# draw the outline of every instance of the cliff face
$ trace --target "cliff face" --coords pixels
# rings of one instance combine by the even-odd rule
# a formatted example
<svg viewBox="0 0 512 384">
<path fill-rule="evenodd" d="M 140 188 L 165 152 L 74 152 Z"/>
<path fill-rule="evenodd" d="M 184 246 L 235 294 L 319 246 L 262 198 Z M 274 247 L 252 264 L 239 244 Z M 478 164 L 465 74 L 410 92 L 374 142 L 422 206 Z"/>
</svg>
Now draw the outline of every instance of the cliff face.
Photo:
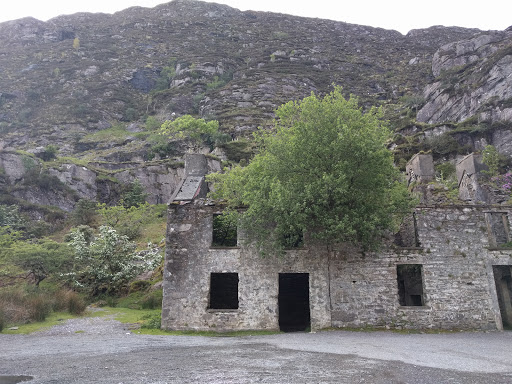
<svg viewBox="0 0 512 384">
<path fill-rule="evenodd" d="M 512 121 L 512 31 L 506 31 L 481 34 L 468 40 L 454 42 L 444 45 L 434 54 L 432 64 L 432 71 L 437 80 L 425 88 L 424 95 L 427 103 L 419 112 L 417 117 L 420 122 L 437 123 L 449 121 L 459 122 L 475 115 L 479 116 L 480 120 L 489 121 Z"/>
<path fill-rule="evenodd" d="M 165 144 L 145 123 L 148 115 L 160 121 L 185 114 L 218 120 L 222 131 L 237 137 L 247 136 L 259 126 L 271 126 L 274 109 L 285 102 L 302 98 L 313 92 L 327 93 L 333 84 L 342 85 L 346 93 L 356 94 L 364 105 L 399 105 L 403 97 L 425 94 L 425 106 L 418 112 L 418 120 L 429 123 L 464 119 L 478 112 L 484 117 L 511 119 L 507 107 L 510 100 L 510 32 L 485 33 L 475 29 L 435 27 L 412 31 L 405 36 L 393 31 L 339 22 L 260 12 L 242 12 L 224 5 L 187 0 L 178 0 L 150 9 L 135 7 L 113 14 L 79 14 L 58 17 L 45 22 L 29 18 L 0 23 L 0 146 L 4 152 L 4 168 L 9 170 L 2 184 L 4 192 L 35 203 L 56 205 L 66 210 L 72 209 L 78 197 L 114 201 L 121 185 L 137 177 L 150 193 L 150 202 L 165 202 L 180 178 L 182 153 L 187 149 L 175 142 L 163 152 L 155 150 Z M 27 168 L 22 158 L 39 152 L 50 145 L 58 147 L 57 160 L 45 161 L 31 157 L 40 168 L 72 190 L 73 199 L 62 193 L 52 201 L 39 201 L 36 194 L 24 190 Z M 450 89 L 443 76 L 453 72 L 459 77 Z M 8 164 L 14 161 L 22 165 L 16 172 Z M 464 72 L 453 71 L 461 65 L 465 66 Z M 211 168 L 218 168 L 220 163 L 212 161 Z M 483 103 L 490 107 L 485 110 L 478 106 Z"/>
</svg>

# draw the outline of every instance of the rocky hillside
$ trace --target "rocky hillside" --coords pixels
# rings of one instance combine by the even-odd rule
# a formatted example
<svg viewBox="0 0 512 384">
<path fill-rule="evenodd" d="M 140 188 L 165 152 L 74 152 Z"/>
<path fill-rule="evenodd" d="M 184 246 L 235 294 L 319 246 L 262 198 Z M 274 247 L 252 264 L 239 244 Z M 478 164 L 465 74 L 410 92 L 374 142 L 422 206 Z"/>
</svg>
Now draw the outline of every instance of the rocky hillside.
<svg viewBox="0 0 512 384">
<path fill-rule="evenodd" d="M 155 125 L 173 117 L 188 114 L 219 121 L 221 130 L 237 139 L 246 137 L 259 126 L 271 126 L 274 108 L 287 101 L 302 98 L 312 92 L 325 93 L 335 84 L 342 85 L 346 93 L 357 94 L 364 105 L 383 105 L 397 132 L 397 159 L 404 159 L 428 137 L 461 128 L 457 125 L 473 117 L 480 123 L 507 125 L 498 135 L 506 135 L 511 118 L 511 31 L 485 32 L 474 29 L 436 27 L 412 31 L 404 37 L 399 32 L 339 22 L 252 11 L 242 12 L 227 6 L 190 0 L 177 0 L 151 9 L 136 7 L 113 14 L 79 14 L 58 17 L 45 22 L 29 18 L 0 23 L 0 185 L 3 203 L 17 203 L 32 207 L 52 205 L 69 212 L 80 198 L 111 202 L 116 200 L 126 184 L 137 178 L 145 186 L 150 202 L 165 202 L 182 176 L 183 143 L 169 143 L 155 132 Z M 244 150 L 243 140 L 231 146 L 231 158 L 238 161 L 242 155 L 233 152 Z M 457 137 L 463 147 L 472 136 Z M 489 138 L 486 132 L 485 140 L 497 143 L 502 136 Z M 211 167 L 218 168 L 220 163 L 212 156 Z M 225 159 L 226 151 L 217 151 L 216 156 Z"/>
</svg>

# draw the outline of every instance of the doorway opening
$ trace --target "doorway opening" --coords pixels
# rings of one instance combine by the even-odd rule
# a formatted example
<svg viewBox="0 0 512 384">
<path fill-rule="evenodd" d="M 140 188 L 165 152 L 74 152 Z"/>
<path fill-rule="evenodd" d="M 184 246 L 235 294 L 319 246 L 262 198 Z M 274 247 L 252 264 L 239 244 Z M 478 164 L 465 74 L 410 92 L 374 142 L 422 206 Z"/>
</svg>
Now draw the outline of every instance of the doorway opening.
<svg viewBox="0 0 512 384">
<path fill-rule="evenodd" d="M 309 330 L 311 325 L 309 295 L 309 273 L 279 273 L 279 293 L 278 297 L 279 315 L 279 326 L 281 331 L 286 332 L 297 332 Z"/>
<path fill-rule="evenodd" d="M 504 329 L 512 330 L 512 266 L 508 265 L 493 265 L 493 271 L 496 287 L 497 296 Z"/>
<path fill-rule="evenodd" d="M 401 265 L 397 265 L 397 278 L 398 288 L 399 304 L 402 306 L 424 306 L 422 274 L 422 264 L 403 264 Z"/>
</svg>

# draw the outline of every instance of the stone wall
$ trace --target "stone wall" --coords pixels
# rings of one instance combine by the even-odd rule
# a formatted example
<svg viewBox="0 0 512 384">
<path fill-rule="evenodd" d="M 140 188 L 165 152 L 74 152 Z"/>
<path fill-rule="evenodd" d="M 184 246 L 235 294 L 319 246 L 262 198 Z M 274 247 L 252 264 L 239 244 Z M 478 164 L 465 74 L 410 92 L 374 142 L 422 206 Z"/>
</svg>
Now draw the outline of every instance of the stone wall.
<svg viewBox="0 0 512 384">
<path fill-rule="evenodd" d="M 306 237 L 304 248 L 287 251 L 283 258 L 261 258 L 257 252 L 243 242 L 234 248 L 211 248 L 213 215 L 221 212 L 222 207 L 208 204 L 205 200 L 197 200 L 184 205 L 171 204 L 169 210 L 168 234 L 164 278 L 164 296 L 162 318 L 162 328 L 169 329 L 231 330 L 236 329 L 279 329 L 278 297 L 279 273 L 309 273 L 309 285 L 311 328 L 342 327 L 430 328 L 449 329 L 502 329 L 502 324 L 493 273 L 493 265 L 512 265 L 512 250 L 495 246 L 489 216 L 510 215 L 512 207 L 494 206 L 476 206 L 418 207 L 415 213 L 418 247 L 402 248 L 385 245 L 380 252 L 364 253 L 353 247 L 343 246 L 327 251 L 326 247 L 312 244 Z M 209 309 L 209 279 L 212 272 L 238 272 L 239 282 L 238 291 L 239 309 L 219 310 Z M 400 306 L 396 267 L 401 264 L 421 265 L 423 291 L 422 306 Z M 509 232 L 509 221 L 505 219 L 507 237 Z"/>
<path fill-rule="evenodd" d="M 493 238 L 485 213 L 492 210 L 511 214 L 509 209 L 480 206 L 462 206 L 458 207 L 420 207 L 416 212 L 418 236 L 421 248 L 389 248 L 375 254 L 362 255 L 349 249 L 337 250 L 331 269 L 331 287 L 333 307 L 332 317 L 333 327 L 381 326 L 407 328 L 478 329 L 501 329 L 501 324 L 492 269 L 492 265 L 512 265 L 512 251 L 504 248 L 493 248 L 489 240 Z M 424 306 L 399 306 L 397 279 L 397 268 L 399 264 L 422 264 Z"/>
<path fill-rule="evenodd" d="M 257 251 L 241 242 L 238 247 L 228 248 L 211 248 L 213 215 L 221 212 L 221 207 L 205 204 L 204 200 L 197 200 L 185 205 L 171 204 L 169 210 L 166 257 L 164 275 L 164 295 L 162 317 L 162 327 L 167 329 L 225 330 L 240 329 L 279 329 L 278 320 L 278 281 L 279 273 L 309 273 L 311 329 L 325 328 L 330 326 L 328 283 L 328 265 L 326 249 L 316 249 L 314 253 L 306 248 L 288 251 L 285 257 L 274 257 L 262 258 Z M 211 273 L 227 272 L 239 273 L 239 308 L 235 310 L 225 310 L 209 309 L 209 280 Z"/>
</svg>

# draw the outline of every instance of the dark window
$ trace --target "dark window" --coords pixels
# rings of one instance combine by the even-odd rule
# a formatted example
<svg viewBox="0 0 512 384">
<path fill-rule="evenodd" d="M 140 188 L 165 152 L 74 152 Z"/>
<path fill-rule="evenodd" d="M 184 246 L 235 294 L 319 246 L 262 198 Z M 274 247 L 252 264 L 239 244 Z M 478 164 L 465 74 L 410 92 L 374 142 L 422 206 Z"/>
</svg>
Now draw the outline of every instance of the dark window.
<svg viewBox="0 0 512 384">
<path fill-rule="evenodd" d="M 211 273 L 210 284 L 210 300 L 209 309 L 238 309 L 238 273 Z"/>
<path fill-rule="evenodd" d="M 405 264 L 397 266 L 397 276 L 399 299 L 400 306 L 424 306 L 422 275 L 422 264 Z"/>
<path fill-rule="evenodd" d="M 228 215 L 217 214 L 213 216 L 213 229 L 212 246 L 225 247 L 233 247 L 237 246 L 237 226 L 235 221 L 232 217 Z"/>
<path fill-rule="evenodd" d="M 494 265 L 493 270 L 499 307 L 502 319 L 504 329 L 512 330 L 512 266 L 508 265 Z"/>
</svg>

